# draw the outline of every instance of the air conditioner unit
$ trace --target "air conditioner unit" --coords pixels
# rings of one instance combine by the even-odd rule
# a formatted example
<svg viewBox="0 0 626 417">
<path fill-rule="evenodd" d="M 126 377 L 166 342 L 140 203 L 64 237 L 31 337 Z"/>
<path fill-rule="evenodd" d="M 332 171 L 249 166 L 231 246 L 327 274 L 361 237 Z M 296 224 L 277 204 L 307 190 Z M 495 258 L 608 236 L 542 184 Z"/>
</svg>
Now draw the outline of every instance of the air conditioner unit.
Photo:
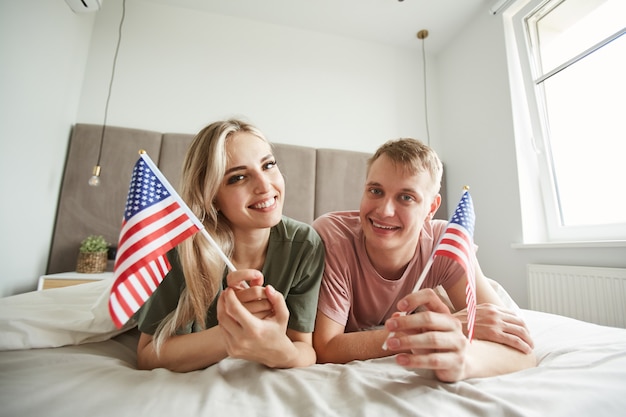
<svg viewBox="0 0 626 417">
<path fill-rule="evenodd" d="M 510 6 L 513 2 L 512 0 L 496 0 L 492 5 L 489 10 L 489 14 L 495 15 L 503 11 Z"/>
<path fill-rule="evenodd" d="M 102 0 L 65 0 L 66 2 L 75 13 L 95 12 L 100 9 Z"/>
</svg>

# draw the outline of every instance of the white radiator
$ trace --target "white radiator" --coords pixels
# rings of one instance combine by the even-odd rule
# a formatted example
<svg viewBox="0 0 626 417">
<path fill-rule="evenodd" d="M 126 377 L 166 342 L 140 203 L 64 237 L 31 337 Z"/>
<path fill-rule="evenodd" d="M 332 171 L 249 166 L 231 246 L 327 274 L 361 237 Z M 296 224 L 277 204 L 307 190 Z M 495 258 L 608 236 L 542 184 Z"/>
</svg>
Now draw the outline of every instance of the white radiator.
<svg viewBox="0 0 626 417">
<path fill-rule="evenodd" d="M 529 264 L 527 267 L 530 309 L 562 315 L 597 324 L 626 328 L 626 269 L 618 268 L 585 267 L 571 266 Z"/>
</svg>

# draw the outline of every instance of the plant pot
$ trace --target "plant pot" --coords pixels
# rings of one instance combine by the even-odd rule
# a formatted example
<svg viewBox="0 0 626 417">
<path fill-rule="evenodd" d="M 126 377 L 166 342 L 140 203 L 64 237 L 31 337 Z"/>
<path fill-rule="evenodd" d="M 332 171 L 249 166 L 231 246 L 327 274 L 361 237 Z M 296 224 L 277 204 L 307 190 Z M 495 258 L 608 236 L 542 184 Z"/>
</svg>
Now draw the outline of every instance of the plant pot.
<svg viewBox="0 0 626 417">
<path fill-rule="evenodd" d="M 107 251 L 103 252 L 79 252 L 77 263 L 76 271 L 80 273 L 101 273 L 105 271 L 107 266 Z"/>
</svg>

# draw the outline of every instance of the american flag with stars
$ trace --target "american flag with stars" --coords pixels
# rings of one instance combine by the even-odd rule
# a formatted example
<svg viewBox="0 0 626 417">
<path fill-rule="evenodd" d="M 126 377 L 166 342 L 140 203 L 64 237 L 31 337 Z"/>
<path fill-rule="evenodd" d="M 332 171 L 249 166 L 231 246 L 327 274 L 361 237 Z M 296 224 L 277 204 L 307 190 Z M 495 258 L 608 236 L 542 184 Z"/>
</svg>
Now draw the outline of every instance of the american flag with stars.
<svg viewBox="0 0 626 417">
<path fill-rule="evenodd" d="M 476 290 L 474 256 L 473 236 L 475 221 L 475 216 L 472 198 L 466 186 L 466 188 L 444 233 L 434 253 L 434 257 L 439 255 L 451 258 L 462 265 L 467 275 L 466 297 L 467 309 L 467 321 L 468 339 L 472 341 L 476 311 Z"/>
<path fill-rule="evenodd" d="M 184 240 L 201 230 L 203 226 L 183 201 L 145 152 L 137 160 L 133 171 L 120 234 L 114 269 L 114 280 L 109 299 L 109 313 L 115 325 L 120 329 L 145 302 L 161 282 L 171 268 L 166 256 L 167 252 Z"/>
</svg>

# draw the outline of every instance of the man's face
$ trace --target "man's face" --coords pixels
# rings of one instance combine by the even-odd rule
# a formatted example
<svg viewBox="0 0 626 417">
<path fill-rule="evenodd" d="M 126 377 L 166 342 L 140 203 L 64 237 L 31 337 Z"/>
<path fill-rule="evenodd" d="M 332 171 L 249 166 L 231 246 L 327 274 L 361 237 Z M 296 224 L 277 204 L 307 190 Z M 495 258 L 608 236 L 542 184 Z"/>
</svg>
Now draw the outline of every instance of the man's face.
<svg viewBox="0 0 626 417">
<path fill-rule="evenodd" d="M 410 174 L 403 166 L 395 164 L 384 154 L 373 162 L 369 170 L 360 207 L 360 215 L 367 249 L 369 254 L 383 251 L 388 252 L 388 256 L 413 257 L 419 238 L 421 230 L 430 213 L 437 208 L 432 193 L 432 178 L 427 171 Z"/>
</svg>

